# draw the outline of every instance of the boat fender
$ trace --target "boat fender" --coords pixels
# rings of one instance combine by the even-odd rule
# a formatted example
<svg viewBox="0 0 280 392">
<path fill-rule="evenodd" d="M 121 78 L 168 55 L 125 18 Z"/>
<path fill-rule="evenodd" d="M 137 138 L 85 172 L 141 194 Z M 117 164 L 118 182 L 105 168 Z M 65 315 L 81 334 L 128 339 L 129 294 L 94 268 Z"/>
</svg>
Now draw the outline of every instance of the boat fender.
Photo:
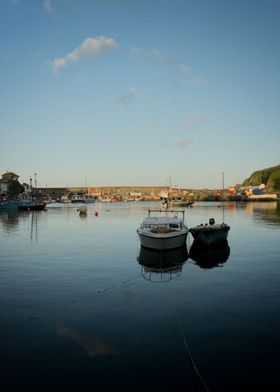
<svg viewBox="0 0 280 392">
<path fill-rule="evenodd" d="M 215 223 L 215 222 L 214 218 L 210 218 L 209 221 L 209 225 L 214 225 Z"/>
</svg>

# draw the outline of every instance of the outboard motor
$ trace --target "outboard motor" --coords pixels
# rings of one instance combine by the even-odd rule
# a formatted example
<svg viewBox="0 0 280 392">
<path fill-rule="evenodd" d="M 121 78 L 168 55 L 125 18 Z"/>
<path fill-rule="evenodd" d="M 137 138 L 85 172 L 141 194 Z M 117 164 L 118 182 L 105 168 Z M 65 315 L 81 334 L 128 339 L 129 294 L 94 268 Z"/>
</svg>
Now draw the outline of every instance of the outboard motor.
<svg viewBox="0 0 280 392">
<path fill-rule="evenodd" d="M 215 223 L 215 222 L 214 218 L 210 218 L 209 221 L 209 225 L 214 225 Z"/>
</svg>

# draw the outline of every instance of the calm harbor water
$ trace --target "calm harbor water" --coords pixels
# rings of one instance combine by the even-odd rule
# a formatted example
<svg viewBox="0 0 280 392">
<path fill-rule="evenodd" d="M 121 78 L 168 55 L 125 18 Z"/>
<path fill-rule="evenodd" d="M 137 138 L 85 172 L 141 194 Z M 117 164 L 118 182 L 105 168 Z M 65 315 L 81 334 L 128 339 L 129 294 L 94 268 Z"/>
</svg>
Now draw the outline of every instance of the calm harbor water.
<svg viewBox="0 0 280 392">
<path fill-rule="evenodd" d="M 192 254 L 190 250 L 192 243 L 190 235 L 187 239 L 187 250 L 179 250 L 165 255 L 141 249 L 136 232 L 138 226 L 147 213 L 147 207 L 158 207 L 158 203 L 139 202 L 117 203 L 100 203 L 89 204 L 87 217 L 78 216 L 77 205 L 49 205 L 46 211 L 14 213 L 0 210 L 0 288 L 1 390 L 19 389 L 59 391 L 68 389 L 102 391 L 119 387 L 123 390 L 222 391 L 247 391 L 257 386 L 266 390 L 277 390 L 272 386 L 279 383 L 280 262 L 279 253 L 280 229 L 280 207 L 278 203 L 232 203 L 225 206 L 225 222 L 231 226 L 227 246 L 217 249 L 217 254 L 211 255 L 211 263 L 205 263 L 206 255 Z M 211 216 L 218 222 L 222 220 L 223 209 L 216 203 L 196 203 L 193 208 L 187 208 L 186 222 L 189 227 L 206 222 Z M 168 271 L 157 270 L 164 265 Z M 198 256 L 204 257 L 202 264 Z"/>
</svg>

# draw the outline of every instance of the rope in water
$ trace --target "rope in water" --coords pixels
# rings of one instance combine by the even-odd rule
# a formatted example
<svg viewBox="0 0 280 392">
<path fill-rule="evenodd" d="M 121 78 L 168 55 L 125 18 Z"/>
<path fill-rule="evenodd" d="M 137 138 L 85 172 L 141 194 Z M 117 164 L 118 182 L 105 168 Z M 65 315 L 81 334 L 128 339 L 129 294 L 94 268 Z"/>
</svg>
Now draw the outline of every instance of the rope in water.
<svg viewBox="0 0 280 392">
<path fill-rule="evenodd" d="M 131 278 L 121 282 L 121 283 L 109 286 L 102 289 L 96 291 L 92 293 L 87 296 L 81 297 L 79 299 L 71 301 L 69 304 L 73 304 L 89 298 L 93 295 L 96 294 L 100 294 L 104 292 L 112 289 L 117 288 L 129 283 L 134 280 L 135 280 L 141 276 L 140 272 L 137 276 Z"/>
<path fill-rule="evenodd" d="M 67 303 L 68 305 L 72 305 L 92 297 L 92 296 L 97 294 L 101 294 L 109 290 L 117 288 L 127 284 L 134 280 L 138 279 L 141 275 L 141 273 L 139 273 L 139 274 L 129 279 L 125 280 L 118 284 L 112 285 L 99 290 L 95 291 L 90 294 L 86 296 L 84 296 Z M 29 316 L 28 319 L 31 320 L 35 320 L 39 318 L 39 314 L 45 314 L 49 311 L 45 311 L 41 309 L 35 314 Z"/>
<path fill-rule="evenodd" d="M 69 303 L 70 305 L 81 301 L 85 299 L 89 298 L 94 294 L 100 294 L 109 290 L 120 287 L 123 285 L 127 284 L 141 276 L 141 273 L 140 273 L 136 275 L 136 276 L 121 282 L 121 283 L 109 286 L 105 288 L 98 290 L 95 292 L 87 296 L 82 297 L 78 298 L 80 299 L 74 300 Z M 138 254 L 139 252 L 139 243 L 137 247 L 138 249 Z M 137 237 L 138 241 L 139 241 L 138 235 Z"/>
<path fill-rule="evenodd" d="M 170 306 L 174 312 L 176 316 L 177 323 L 179 328 L 180 334 L 183 341 L 184 346 L 187 357 L 189 360 L 194 373 L 197 377 L 205 391 L 210 392 L 210 391 L 205 382 L 199 371 L 199 370 L 194 360 L 190 350 L 189 345 L 186 338 L 181 321 L 178 314 L 176 307 L 169 301 Z M 170 292 L 170 289 L 167 281 L 167 286 Z"/>
</svg>

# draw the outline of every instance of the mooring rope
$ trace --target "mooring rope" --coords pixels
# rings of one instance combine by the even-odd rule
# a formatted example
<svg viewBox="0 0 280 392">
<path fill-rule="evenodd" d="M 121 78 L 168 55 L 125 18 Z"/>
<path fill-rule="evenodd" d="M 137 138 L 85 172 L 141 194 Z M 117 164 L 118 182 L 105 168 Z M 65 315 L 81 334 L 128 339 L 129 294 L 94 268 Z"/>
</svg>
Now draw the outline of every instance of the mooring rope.
<svg viewBox="0 0 280 392">
<path fill-rule="evenodd" d="M 97 294 L 101 294 L 112 289 L 114 289 L 120 287 L 129 283 L 134 280 L 138 279 L 141 275 L 141 273 L 138 273 L 137 275 L 131 278 L 125 280 L 120 283 L 109 286 L 102 289 L 97 290 L 86 296 L 84 296 L 66 303 L 65 305 L 72 305 L 78 303 L 91 297 Z M 44 314 L 44 315 L 49 312 L 41 309 L 35 314 L 31 315 L 27 317 L 29 320 L 36 320 L 40 318 L 39 314 Z"/>
<path fill-rule="evenodd" d="M 122 281 L 121 283 L 112 285 L 96 291 L 86 296 L 78 298 L 77 300 L 72 300 L 74 301 L 69 302 L 70 305 L 81 301 L 89 298 L 93 295 L 96 294 L 100 294 L 112 289 L 118 288 L 124 285 L 129 283 L 134 280 L 135 280 L 141 276 L 140 272 L 138 275 L 129 279 Z"/>
<path fill-rule="evenodd" d="M 169 298 L 169 302 L 170 306 L 174 312 L 175 313 L 178 326 L 181 337 L 183 341 L 184 346 L 187 357 L 191 364 L 191 366 L 195 376 L 198 378 L 202 386 L 206 392 L 210 392 L 210 391 L 205 382 L 199 371 L 199 370 L 194 360 L 190 350 L 189 345 L 187 341 L 183 327 L 176 308 L 171 302 L 170 297 Z M 167 281 L 168 292 L 169 291 L 170 293 L 170 288 Z"/>
</svg>

